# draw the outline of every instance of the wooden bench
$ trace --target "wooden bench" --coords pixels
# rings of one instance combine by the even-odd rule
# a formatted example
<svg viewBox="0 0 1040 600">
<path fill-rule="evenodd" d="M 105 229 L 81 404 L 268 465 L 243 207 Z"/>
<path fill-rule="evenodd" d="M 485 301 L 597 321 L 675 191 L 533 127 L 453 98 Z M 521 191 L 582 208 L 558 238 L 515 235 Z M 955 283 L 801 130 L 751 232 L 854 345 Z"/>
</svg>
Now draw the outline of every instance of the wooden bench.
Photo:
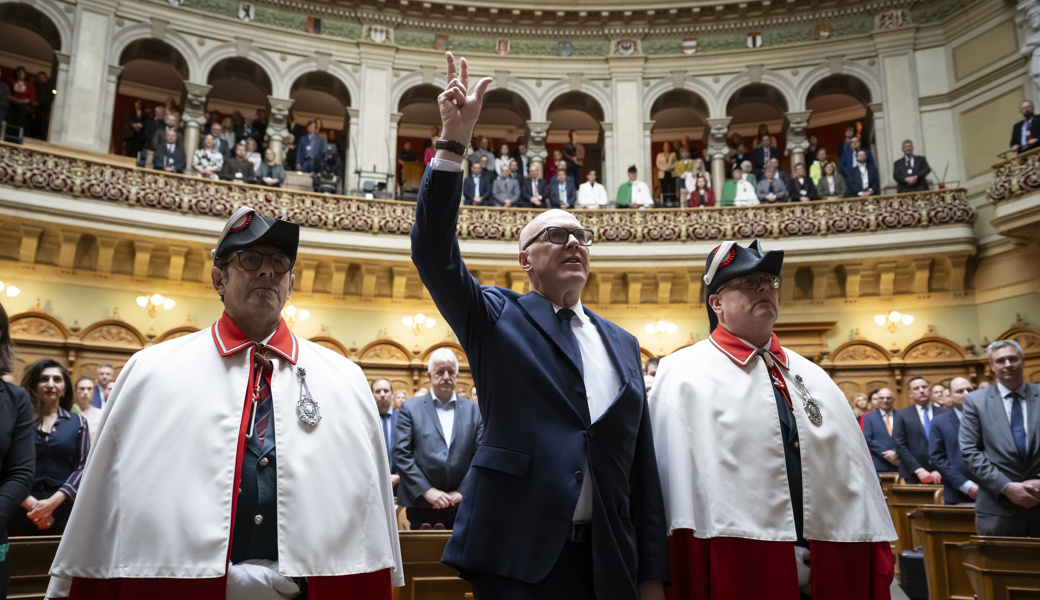
<svg viewBox="0 0 1040 600">
<path fill-rule="evenodd" d="M 976 597 L 980 600 L 1019 600 L 1040 598 L 1040 539 L 971 536 L 970 540 L 962 545 L 965 567 Z"/>
<path fill-rule="evenodd" d="M 404 588 L 394 588 L 394 600 L 461 600 L 472 590 L 469 582 L 459 578 L 456 571 L 440 562 L 444 548 L 451 535 L 451 531 L 400 531 L 400 540 L 405 582 Z"/>
<path fill-rule="evenodd" d="M 913 544 L 922 547 L 925 557 L 925 568 L 930 600 L 973 600 L 973 591 L 963 564 L 963 553 L 961 544 L 968 541 L 976 532 L 974 506 L 939 506 L 927 505 L 913 511 L 910 516 Z"/>
<path fill-rule="evenodd" d="M 892 487 L 898 483 L 899 478 L 898 473 L 891 472 L 889 473 L 883 473 L 879 474 L 883 494 L 887 497 Z"/>
<path fill-rule="evenodd" d="M 27 599 L 40 600 L 44 599 L 49 580 L 48 573 L 62 536 L 39 536 L 37 537 L 11 537 L 9 541 L 10 547 L 7 559 L 12 567 L 7 599 Z"/>
<path fill-rule="evenodd" d="M 908 484 L 895 484 L 890 489 L 886 498 L 892 519 L 898 538 L 895 549 L 896 556 L 906 550 L 912 550 L 914 547 L 909 518 L 910 513 L 925 505 L 942 505 L 942 485 Z"/>
</svg>

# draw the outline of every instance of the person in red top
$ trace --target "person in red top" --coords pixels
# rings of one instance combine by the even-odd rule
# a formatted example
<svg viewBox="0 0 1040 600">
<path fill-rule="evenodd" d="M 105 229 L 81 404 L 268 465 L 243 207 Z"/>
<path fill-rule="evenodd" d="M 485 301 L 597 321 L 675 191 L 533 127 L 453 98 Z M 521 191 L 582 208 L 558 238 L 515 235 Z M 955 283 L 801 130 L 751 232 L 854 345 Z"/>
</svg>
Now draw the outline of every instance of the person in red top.
<svg viewBox="0 0 1040 600">
<path fill-rule="evenodd" d="M 11 86 L 11 96 L 10 100 L 12 110 L 9 119 L 10 124 L 26 129 L 31 126 L 36 101 L 35 86 L 24 67 L 20 66 L 15 69 L 15 78 Z"/>
<path fill-rule="evenodd" d="M 715 206 L 715 198 L 713 190 L 708 186 L 707 179 L 702 175 L 697 175 L 694 186 L 688 197 L 688 206 L 692 208 L 699 207 L 711 207 Z"/>
</svg>

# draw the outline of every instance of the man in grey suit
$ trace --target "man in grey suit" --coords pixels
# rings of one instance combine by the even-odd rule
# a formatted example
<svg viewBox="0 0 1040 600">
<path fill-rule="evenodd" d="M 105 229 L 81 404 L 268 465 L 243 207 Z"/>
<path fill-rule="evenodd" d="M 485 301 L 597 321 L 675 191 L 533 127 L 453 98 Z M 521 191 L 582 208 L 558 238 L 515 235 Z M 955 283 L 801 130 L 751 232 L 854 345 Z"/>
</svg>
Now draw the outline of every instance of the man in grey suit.
<svg viewBox="0 0 1040 600">
<path fill-rule="evenodd" d="M 966 466 L 974 475 L 979 487 L 976 503 L 976 524 L 979 535 L 1023 537 L 1040 537 L 1040 385 L 1024 383 L 1024 357 L 1020 345 L 1012 340 L 1001 340 L 990 345 L 986 350 L 990 365 L 998 384 L 971 393 L 964 398 L 964 415 L 959 434 L 960 447 Z"/>
<path fill-rule="evenodd" d="M 406 514 L 413 530 L 423 528 L 452 529 L 462 495 L 458 490 L 462 488 L 483 432 L 483 425 L 477 404 L 455 394 L 459 362 L 453 351 L 442 347 L 431 355 L 428 367 L 432 390 L 424 395 L 407 400 L 399 410 L 394 438 L 393 461 L 401 480 L 398 489 L 398 505 L 406 507 Z"/>
</svg>

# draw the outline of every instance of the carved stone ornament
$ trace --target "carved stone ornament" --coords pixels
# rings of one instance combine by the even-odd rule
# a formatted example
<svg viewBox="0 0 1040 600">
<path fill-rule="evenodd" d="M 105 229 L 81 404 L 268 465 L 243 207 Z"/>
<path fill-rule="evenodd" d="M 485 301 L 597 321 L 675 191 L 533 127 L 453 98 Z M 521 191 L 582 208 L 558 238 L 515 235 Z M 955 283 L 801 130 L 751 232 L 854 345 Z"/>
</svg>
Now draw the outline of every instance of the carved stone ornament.
<svg viewBox="0 0 1040 600">
<path fill-rule="evenodd" d="M 906 359 L 913 360 L 954 359 L 959 358 L 951 348 L 944 344 L 937 342 L 926 342 L 911 349 L 906 355 Z"/>
<path fill-rule="evenodd" d="M 405 351 L 393 344 L 381 343 L 373 346 L 364 351 L 360 357 L 360 360 L 372 360 L 402 362 L 410 362 L 410 358 Z"/>
<path fill-rule="evenodd" d="M 28 317 L 14 320 L 10 323 L 9 332 L 12 338 L 29 338 L 62 340 L 66 337 L 61 333 L 60 329 L 51 322 L 41 317 Z"/>
<path fill-rule="evenodd" d="M 856 344 L 847 347 L 839 351 L 833 358 L 833 362 L 837 363 L 860 362 L 888 362 L 889 357 L 884 353 L 873 347 L 868 345 Z"/>
</svg>

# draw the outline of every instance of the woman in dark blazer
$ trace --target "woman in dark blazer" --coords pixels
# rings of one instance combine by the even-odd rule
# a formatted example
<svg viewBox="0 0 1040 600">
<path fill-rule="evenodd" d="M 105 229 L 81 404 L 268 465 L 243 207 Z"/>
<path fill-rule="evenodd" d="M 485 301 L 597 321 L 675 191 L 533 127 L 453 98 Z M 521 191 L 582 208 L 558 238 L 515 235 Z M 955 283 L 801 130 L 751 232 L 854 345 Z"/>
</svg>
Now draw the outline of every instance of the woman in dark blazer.
<svg viewBox="0 0 1040 600">
<path fill-rule="evenodd" d="M 85 418 L 78 414 L 71 413 L 73 389 L 67 369 L 55 360 L 42 359 L 27 367 L 22 383 L 30 398 L 35 427 L 33 433 L 36 456 L 36 471 L 29 496 L 23 499 L 21 506 L 24 510 L 17 511 L 8 524 L 8 530 L 13 535 L 59 535 L 63 533 L 76 496 L 89 448 L 89 432 Z"/>
<path fill-rule="evenodd" d="M 29 493 L 33 479 L 35 464 L 35 450 L 33 444 L 33 421 L 29 396 L 24 390 L 4 381 L 0 381 L 0 597 L 7 598 L 10 563 L 7 559 L 8 541 L 7 522 L 19 509 L 19 505 Z M 0 374 L 7 375 L 13 365 L 14 353 L 9 331 L 9 321 L 2 305 L 0 305 Z"/>
</svg>

